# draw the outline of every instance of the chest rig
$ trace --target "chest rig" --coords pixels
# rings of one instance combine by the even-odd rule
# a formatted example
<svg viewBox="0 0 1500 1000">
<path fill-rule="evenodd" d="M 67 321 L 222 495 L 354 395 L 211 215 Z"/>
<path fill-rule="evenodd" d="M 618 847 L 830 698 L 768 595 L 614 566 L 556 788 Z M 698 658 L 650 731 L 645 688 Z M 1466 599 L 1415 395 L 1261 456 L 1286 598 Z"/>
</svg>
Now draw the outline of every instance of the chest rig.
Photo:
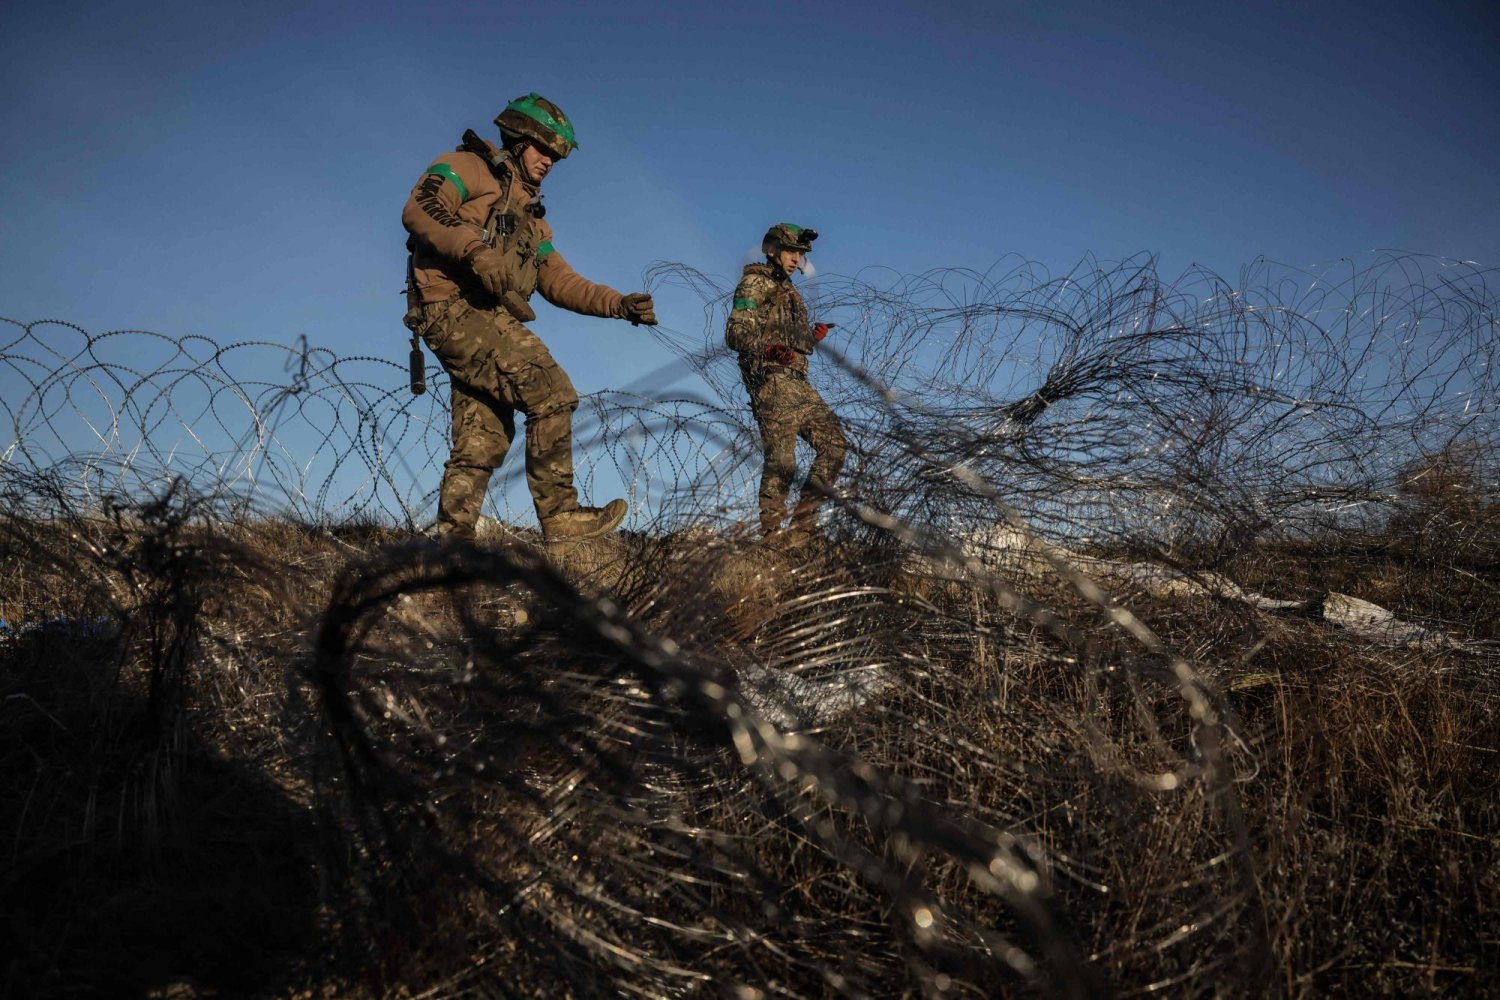
<svg viewBox="0 0 1500 1000">
<path fill-rule="evenodd" d="M 801 296 L 787 279 L 778 286 L 778 310 L 776 318 L 781 324 L 780 330 L 783 342 L 800 354 L 810 355 L 817 344 L 812 334 L 810 317 Z"/>
<path fill-rule="evenodd" d="M 521 206 L 513 203 L 519 168 L 509 153 L 503 150 L 494 150 L 469 129 L 464 133 L 460 149 L 479 155 L 486 163 L 500 185 L 503 195 L 490 210 L 478 236 L 487 247 L 500 250 L 503 255 L 503 269 L 508 301 L 513 293 L 524 303 L 535 292 L 540 262 L 538 257 L 539 241 L 534 221 L 543 217 L 546 212 L 539 195 Z"/>
<path fill-rule="evenodd" d="M 762 273 L 773 280 L 773 295 L 768 303 L 764 331 L 768 342 L 784 344 L 802 355 L 811 354 L 817 344 L 812 335 L 810 318 L 801 296 L 792 284 L 790 278 L 778 278 L 770 265 L 758 265 Z"/>
</svg>

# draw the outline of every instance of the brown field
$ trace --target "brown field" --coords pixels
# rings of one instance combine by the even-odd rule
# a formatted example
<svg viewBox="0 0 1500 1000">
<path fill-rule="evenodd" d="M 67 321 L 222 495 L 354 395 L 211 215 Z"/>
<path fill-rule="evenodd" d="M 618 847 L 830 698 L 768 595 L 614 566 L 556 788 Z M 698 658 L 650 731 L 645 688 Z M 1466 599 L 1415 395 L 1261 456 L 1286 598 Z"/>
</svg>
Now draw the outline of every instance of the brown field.
<svg viewBox="0 0 1500 1000">
<path fill-rule="evenodd" d="M 1120 588 L 1102 605 L 1057 573 L 1011 573 L 1002 559 L 969 574 L 926 575 L 898 543 L 845 526 L 813 550 L 782 554 L 718 532 L 623 537 L 541 553 L 522 540 L 452 551 L 372 525 L 324 531 L 277 520 L 212 521 L 190 505 L 168 503 L 125 519 L 8 520 L 1 535 L 0 780 L 8 860 L 0 906 L 11 947 L 0 978 L 5 996 L 966 996 L 1161 992 L 1173 996 L 1488 996 L 1500 988 L 1500 695 L 1500 535 L 1493 507 L 1400 522 L 1380 536 L 1259 544 L 1213 566 L 1244 587 L 1309 603 L 1332 590 L 1372 601 L 1456 638 L 1452 647 L 1372 644 L 1308 613 L 1272 614 L 1206 592 L 1165 598 Z M 746 687 L 758 664 L 815 683 L 862 670 L 885 679 L 856 708 L 828 708 L 796 737 L 756 724 Z M 1108 608 L 1128 608 L 1141 630 L 1121 626 Z"/>
</svg>

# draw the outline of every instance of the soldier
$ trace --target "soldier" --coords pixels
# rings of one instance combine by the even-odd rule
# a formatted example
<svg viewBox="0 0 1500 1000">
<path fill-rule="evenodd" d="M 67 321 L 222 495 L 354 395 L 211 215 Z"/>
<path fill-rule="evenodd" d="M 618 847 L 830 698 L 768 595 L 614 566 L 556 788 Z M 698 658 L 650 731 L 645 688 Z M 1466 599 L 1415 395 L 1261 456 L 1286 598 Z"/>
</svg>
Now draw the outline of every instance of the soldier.
<svg viewBox="0 0 1500 1000">
<path fill-rule="evenodd" d="M 451 379 L 452 446 L 439 489 L 438 534 L 472 538 L 491 475 L 504 458 L 515 435 L 515 411 L 526 415 L 526 475 L 542 531 L 548 540 L 593 538 L 613 530 L 626 515 L 626 501 L 617 498 L 601 508 L 580 506 L 573 480 L 572 415 L 579 401 L 573 385 L 542 342 L 525 325 L 536 318 L 528 300 L 535 290 L 556 306 L 587 315 L 656 324 L 652 299 L 645 293 L 623 294 L 579 276 L 556 249 L 538 189 L 552 167 L 577 147 L 573 125 L 556 105 L 532 92 L 509 103 L 495 120 L 501 135 L 501 148 L 467 130 L 458 149 L 435 159 L 415 185 L 402 211 L 403 224 L 410 234 L 407 326 L 437 355 Z"/>
<path fill-rule="evenodd" d="M 778 531 L 786 517 L 786 503 L 795 468 L 795 438 L 802 437 L 816 452 L 807 481 L 792 514 L 790 528 L 793 535 L 808 536 L 816 525 L 816 511 L 830 495 L 844 459 L 847 441 L 833 412 L 807 380 L 808 357 L 832 325 L 811 323 L 802 297 L 790 277 L 800 270 L 818 232 L 784 222 L 768 229 L 761 246 L 767 261 L 747 265 L 736 291 L 724 338 L 729 347 L 738 352 L 742 377 L 762 439 L 764 466 L 759 496 L 761 529 L 768 537 Z"/>
</svg>

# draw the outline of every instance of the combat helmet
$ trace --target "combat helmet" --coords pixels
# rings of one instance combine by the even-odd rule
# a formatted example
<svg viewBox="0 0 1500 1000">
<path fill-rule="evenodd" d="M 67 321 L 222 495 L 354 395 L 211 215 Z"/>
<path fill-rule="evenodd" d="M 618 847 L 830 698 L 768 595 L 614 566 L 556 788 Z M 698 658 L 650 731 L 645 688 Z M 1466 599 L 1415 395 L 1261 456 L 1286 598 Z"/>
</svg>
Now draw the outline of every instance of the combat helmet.
<svg viewBox="0 0 1500 1000">
<path fill-rule="evenodd" d="M 792 250 L 808 253 L 812 248 L 811 244 L 820 236 L 816 230 L 789 223 L 778 223 L 767 230 L 762 243 L 762 252 L 768 256 L 773 256 L 781 250 Z"/>
<path fill-rule="evenodd" d="M 563 159 L 578 146 L 571 122 L 558 106 L 536 93 L 532 92 L 510 102 L 495 120 L 508 146 L 516 140 L 531 140 L 557 160 Z"/>
</svg>

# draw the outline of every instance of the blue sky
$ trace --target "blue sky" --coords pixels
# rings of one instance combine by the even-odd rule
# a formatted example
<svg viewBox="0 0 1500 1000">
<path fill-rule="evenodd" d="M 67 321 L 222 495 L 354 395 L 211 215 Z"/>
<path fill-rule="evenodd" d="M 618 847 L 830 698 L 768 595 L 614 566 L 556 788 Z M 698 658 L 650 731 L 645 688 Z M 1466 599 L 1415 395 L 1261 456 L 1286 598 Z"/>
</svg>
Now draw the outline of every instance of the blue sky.
<svg viewBox="0 0 1500 1000">
<path fill-rule="evenodd" d="M 403 361 L 401 202 L 423 167 L 468 127 L 492 136 L 491 119 L 509 98 L 536 89 L 573 117 L 582 148 L 549 176 L 545 189 L 558 246 L 584 275 L 632 291 L 652 260 L 680 260 L 732 281 L 769 222 L 786 219 L 819 228 L 818 268 L 847 275 L 873 265 L 907 273 L 948 266 L 983 268 L 1012 253 L 1064 271 L 1088 253 L 1107 259 L 1154 251 L 1169 274 L 1200 262 L 1231 276 L 1255 256 L 1308 265 L 1383 246 L 1500 264 L 1500 10 L 1491 2 L 838 3 L 374 3 L 10 4 L 0 39 L 0 316 L 67 319 L 95 331 L 124 328 L 292 343 L 299 335 L 342 354 L 378 354 Z M 535 327 L 584 393 L 631 383 L 670 359 L 658 343 L 627 325 L 572 316 L 542 305 Z M 703 324 L 699 303 L 671 290 L 658 298 L 663 325 L 696 335 Z"/>
</svg>

